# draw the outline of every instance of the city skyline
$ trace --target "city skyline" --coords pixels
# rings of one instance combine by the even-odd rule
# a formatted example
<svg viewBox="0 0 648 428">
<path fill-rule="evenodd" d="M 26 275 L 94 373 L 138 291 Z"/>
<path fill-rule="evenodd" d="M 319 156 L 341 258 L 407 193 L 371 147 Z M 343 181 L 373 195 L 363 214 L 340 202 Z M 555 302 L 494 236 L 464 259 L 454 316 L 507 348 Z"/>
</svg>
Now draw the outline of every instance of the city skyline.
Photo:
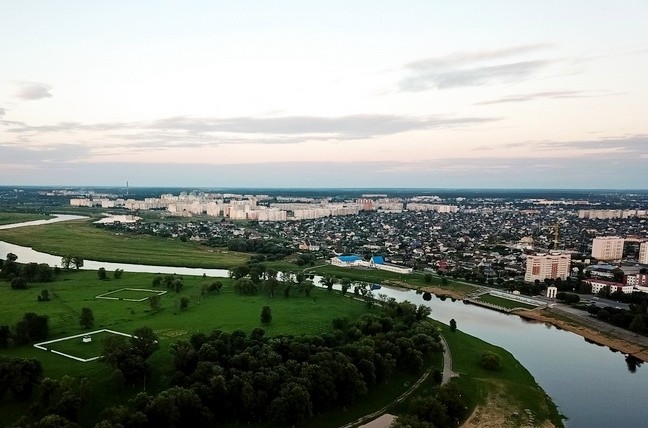
<svg viewBox="0 0 648 428">
<path fill-rule="evenodd" d="M 232 4 L 201 1 L 117 3 L 25 1 L 0 4 L 2 47 L 0 77 L 0 185 L 108 185 L 230 187 L 512 188 L 648 188 L 648 129 L 644 118 L 648 102 L 648 26 L 648 5 L 644 2 L 454 2 L 442 5 L 418 0 L 399 7 L 393 2 L 329 2 L 322 4 L 239 2 Z"/>
</svg>

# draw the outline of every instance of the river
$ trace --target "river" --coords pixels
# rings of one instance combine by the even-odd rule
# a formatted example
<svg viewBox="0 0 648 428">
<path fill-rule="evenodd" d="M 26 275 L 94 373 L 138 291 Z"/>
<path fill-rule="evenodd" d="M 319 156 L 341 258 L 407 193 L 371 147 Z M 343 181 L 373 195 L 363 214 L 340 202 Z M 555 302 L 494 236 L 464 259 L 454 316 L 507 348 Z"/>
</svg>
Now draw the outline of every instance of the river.
<svg viewBox="0 0 648 428">
<path fill-rule="evenodd" d="M 432 318 L 447 324 L 451 319 L 455 319 L 460 330 L 508 350 L 523 364 L 568 419 L 565 424 L 571 428 L 603 428 L 610 427 L 631 428 L 648 427 L 648 407 L 643 401 L 648 395 L 648 368 L 639 366 L 634 372 L 630 371 L 623 354 L 587 342 L 581 337 L 546 324 L 526 321 L 517 316 L 505 314 L 457 301 L 434 298 L 428 303 L 412 290 L 400 290 L 384 287 L 374 293 L 429 306 L 432 310 Z M 157 266 L 102 262 L 85 260 L 84 269 L 97 269 L 101 267 L 111 270 L 119 268 L 129 271 L 191 275 L 227 276 L 228 270 Z M 61 257 L 37 252 L 30 248 L 15 245 L 0 241 L 0 254 L 16 253 L 19 262 L 33 262 L 60 265 Z"/>
</svg>

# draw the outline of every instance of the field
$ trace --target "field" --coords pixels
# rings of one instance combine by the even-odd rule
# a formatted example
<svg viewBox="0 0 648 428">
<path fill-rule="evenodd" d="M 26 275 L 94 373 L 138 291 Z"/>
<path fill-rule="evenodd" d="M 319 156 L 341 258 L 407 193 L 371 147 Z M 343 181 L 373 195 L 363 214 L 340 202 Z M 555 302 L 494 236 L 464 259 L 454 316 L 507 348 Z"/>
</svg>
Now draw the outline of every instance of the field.
<svg viewBox="0 0 648 428">
<path fill-rule="evenodd" d="M 148 302 L 94 299 L 100 294 L 125 288 L 147 288 L 163 291 L 164 288 L 152 288 L 153 274 L 124 272 L 122 279 L 99 280 L 94 271 L 62 271 L 56 282 L 32 284 L 27 290 L 12 290 L 6 282 L 0 282 L 0 325 L 15 325 L 27 311 L 49 316 L 50 335 L 49 340 L 71 336 L 101 329 L 108 329 L 128 334 L 143 326 L 151 327 L 160 339 L 160 350 L 149 358 L 153 369 L 152 380 L 146 390 L 152 392 L 168 387 L 168 374 L 172 372 L 172 361 L 168 346 L 180 339 L 188 339 L 195 332 L 209 332 L 215 329 L 230 331 L 240 328 L 247 333 L 260 326 L 271 336 L 282 334 L 317 334 L 332 330 L 331 320 L 337 317 L 355 318 L 369 310 L 362 304 L 337 292 L 314 289 L 309 298 L 295 293 L 289 299 L 281 295 L 273 298 L 263 293 L 253 296 L 241 296 L 233 292 L 232 282 L 226 278 L 218 278 L 224 284 L 221 292 L 201 296 L 202 286 L 214 282 L 214 278 L 184 277 L 184 285 L 178 294 L 171 290 L 161 297 L 161 308 L 158 313 L 152 311 Z M 2 354 L 10 357 L 37 358 L 43 365 L 45 377 L 58 379 L 65 375 L 88 377 L 93 387 L 93 398 L 84 418 L 95 420 L 101 409 L 114 403 L 114 387 L 110 380 L 112 369 L 100 361 L 81 362 L 27 345 L 2 350 Z M 94 351 L 81 342 L 67 340 L 46 346 L 84 358 L 94 356 Z M 0 426 L 4 426 L 27 410 L 23 407 L 6 403 L 0 406 Z M 92 330 L 86 330 L 78 324 L 82 307 L 88 307 L 93 311 L 95 322 Z M 260 321 L 261 308 L 266 305 L 271 306 L 273 318 L 270 324 L 262 325 Z M 37 297 L 44 288 L 50 291 L 51 301 L 39 303 Z M 188 309 L 181 312 L 178 304 L 181 297 L 190 297 Z M 125 391 L 119 399 L 124 400 L 135 395 L 139 390 Z M 76 355 L 83 348 L 87 353 Z"/>
<path fill-rule="evenodd" d="M 79 220 L 39 226 L 17 228 L 0 231 L 0 239 L 12 243 L 31 247 L 35 250 L 61 256 L 68 255 L 80 256 L 85 259 L 114 262 L 157 265 L 164 266 L 178 266 L 212 268 L 229 268 L 245 263 L 249 258 L 248 254 L 226 251 L 207 247 L 191 242 L 182 242 L 178 239 L 157 237 L 146 235 L 134 235 L 118 234 L 95 227 L 90 223 L 94 220 Z"/>
<path fill-rule="evenodd" d="M 100 299 L 114 300 L 137 301 L 139 302 L 147 300 L 150 296 L 157 295 L 162 295 L 168 292 L 165 290 L 137 289 L 139 288 L 123 288 L 113 291 L 111 291 L 95 296 L 95 298 Z"/>
<path fill-rule="evenodd" d="M 537 307 L 525 303 L 487 294 L 481 294 L 477 300 L 503 307 L 509 309 L 518 308 L 533 309 Z"/>
<path fill-rule="evenodd" d="M 104 338 L 120 333 L 109 330 L 103 329 L 95 331 L 34 344 L 35 348 L 60 354 L 76 360 L 84 360 L 83 363 L 97 359 L 101 356 Z M 131 336 L 122 333 L 120 334 L 124 336 Z M 88 341 L 85 339 L 91 339 Z"/>
<path fill-rule="evenodd" d="M 543 426 L 542 421 L 550 421 L 554 426 L 563 427 L 561 416 L 552 401 L 537 384 L 531 374 L 507 351 L 459 331 L 451 332 L 448 326 L 438 323 L 452 353 L 454 371 L 460 373 L 459 377 L 451 380 L 458 383 L 468 403 L 469 410 L 476 410 L 473 414 L 473 422 L 467 426 L 481 427 L 520 426 Z M 491 351 L 501 358 L 501 366 L 499 370 L 487 370 L 481 367 L 480 359 L 483 351 Z"/>
<path fill-rule="evenodd" d="M 0 212 L 0 225 L 24 222 L 38 220 L 42 220 L 50 218 L 50 216 L 45 214 L 26 213 L 4 212 Z"/>
</svg>

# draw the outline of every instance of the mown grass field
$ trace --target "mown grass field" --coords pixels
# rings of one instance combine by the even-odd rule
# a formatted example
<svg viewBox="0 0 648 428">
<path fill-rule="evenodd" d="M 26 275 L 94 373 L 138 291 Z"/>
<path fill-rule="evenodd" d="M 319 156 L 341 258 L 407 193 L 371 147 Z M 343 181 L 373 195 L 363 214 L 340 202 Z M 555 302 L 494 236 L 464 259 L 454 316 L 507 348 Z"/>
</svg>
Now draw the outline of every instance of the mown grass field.
<svg viewBox="0 0 648 428">
<path fill-rule="evenodd" d="M 517 412 L 521 415 L 526 415 L 525 409 L 529 409 L 534 416 L 534 426 L 541 426 L 543 421 L 548 420 L 558 427 L 563 427 L 563 421 L 555 405 L 542 389 L 538 386 L 533 377 L 508 351 L 490 344 L 460 331 L 451 332 L 448 326 L 437 323 L 447 341 L 451 351 L 453 362 L 453 370 L 461 375 L 451 381 L 458 383 L 468 404 L 469 412 L 473 411 L 476 406 L 483 405 L 490 399 L 500 400 L 504 410 L 509 415 L 513 412 Z M 498 355 L 501 360 L 501 368 L 495 371 L 482 368 L 480 364 L 480 359 L 483 351 L 490 351 Z"/>
<path fill-rule="evenodd" d="M 511 309 L 515 308 L 534 309 L 535 306 L 512 300 L 488 294 L 481 294 L 477 300 L 503 307 L 504 308 Z"/>
<path fill-rule="evenodd" d="M 4 230 L 0 230 L 0 239 L 12 243 L 31 247 L 39 251 L 61 256 L 74 255 L 90 260 L 165 266 L 178 266 L 227 269 L 245 263 L 249 258 L 248 254 L 233 252 L 202 246 L 196 243 L 145 235 L 117 234 L 91 225 L 92 220 L 80 220 L 38 226 L 26 227 Z"/>
<path fill-rule="evenodd" d="M 0 225 L 25 222 L 30 221 L 38 220 L 42 220 L 50 218 L 50 216 L 46 214 L 26 213 L 4 212 L 0 212 Z"/>
</svg>

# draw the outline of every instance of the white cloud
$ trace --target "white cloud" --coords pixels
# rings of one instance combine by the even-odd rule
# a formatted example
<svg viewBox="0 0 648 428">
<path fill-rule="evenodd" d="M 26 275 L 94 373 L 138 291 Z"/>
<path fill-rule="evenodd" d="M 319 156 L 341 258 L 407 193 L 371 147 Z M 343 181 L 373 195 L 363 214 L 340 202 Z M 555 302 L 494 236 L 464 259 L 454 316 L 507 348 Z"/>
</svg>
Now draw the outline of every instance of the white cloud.
<svg viewBox="0 0 648 428">
<path fill-rule="evenodd" d="M 52 87 L 46 84 L 33 82 L 31 83 L 24 82 L 19 84 L 19 89 L 15 96 L 23 100 L 35 100 L 52 97 L 51 91 Z"/>
</svg>

